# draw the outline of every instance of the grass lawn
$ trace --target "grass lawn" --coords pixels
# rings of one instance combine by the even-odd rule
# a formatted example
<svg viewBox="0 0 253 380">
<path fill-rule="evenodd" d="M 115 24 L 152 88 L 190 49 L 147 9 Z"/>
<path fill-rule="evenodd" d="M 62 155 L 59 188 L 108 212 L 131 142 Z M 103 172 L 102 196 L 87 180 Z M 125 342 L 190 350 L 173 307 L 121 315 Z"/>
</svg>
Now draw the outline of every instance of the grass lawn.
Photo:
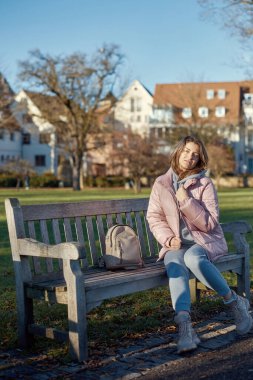
<svg viewBox="0 0 253 380">
<path fill-rule="evenodd" d="M 174 329 L 173 318 L 173 312 L 166 287 L 147 292 L 148 296 L 144 293 L 118 298 L 106 302 L 100 307 L 89 313 L 89 341 L 91 351 L 95 346 L 101 348 L 115 345 L 118 340 L 127 342 L 128 339 L 162 329 Z M 80 192 L 76 192 L 71 189 L 32 189 L 28 191 L 21 189 L 0 189 L 0 316 L 1 320 L 0 329 L 0 350 L 17 346 L 16 332 L 15 290 L 13 270 L 4 208 L 4 199 L 8 197 L 18 197 L 22 204 L 45 203 L 51 203 L 71 201 L 125 198 L 148 197 L 150 190 L 145 188 L 142 193 L 136 195 L 132 190 L 118 189 L 107 189 L 87 188 Z M 221 213 L 220 218 L 221 222 L 237 220 L 245 220 L 253 225 L 253 189 L 228 189 L 218 192 Z M 65 306 L 61 305 L 50 306 L 40 305 L 37 318 L 42 321 L 46 319 L 48 324 L 63 326 L 66 314 Z M 193 319 L 205 318 L 207 313 L 219 311 L 222 307 L 221 301 L 217 300 L 212 301 L 207 297 L 202 297 L 201 304 L 193 307 Z M 54 342 L 48 343 L 48 340 L 39 339 L 34 348 L 58 357 L 65 357 L 66 347 Z M 248 240 L 253 248 L 253 234 L 249 234 Z M 228 276 L 228 281 L 233 284 L 233 276 Z M 253 251 L 251 252 L 253 258 Z"/>
</svg>

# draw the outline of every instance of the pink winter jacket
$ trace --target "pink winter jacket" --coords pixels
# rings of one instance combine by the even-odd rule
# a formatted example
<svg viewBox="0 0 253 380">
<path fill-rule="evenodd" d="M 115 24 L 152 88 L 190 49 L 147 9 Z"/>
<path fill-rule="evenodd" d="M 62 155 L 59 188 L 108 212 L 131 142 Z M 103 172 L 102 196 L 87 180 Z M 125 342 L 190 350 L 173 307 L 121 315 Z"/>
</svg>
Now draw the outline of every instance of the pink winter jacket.
<svg viewBox="0 0 253 380">
<path fill-rule="evenodd" d="M 219 223 L 219 214 L 217 194 L 211 179 L 207 177 L 188 179 L 184 184 L 184 188 L 188 191 L 189 198 L 181 202 L 177 201 L 173 185 L 173 172 L 170 168 L 167 173 L 157 178 L 154 184 L 150 197 L 147 213 L 147 219 L 151 230 L 155 238 L 163 246 L 159 253 L 159 259 L 162 259 L 167 251 L 172 250 L 164 245 L 174 236 L 180 237 L 180 227 L 179 214 L 184 219 L 185 223 L 195 242 L 206 249 L 209 259 L 213 261 L 227 253 L 227 246 L 222 229 Z"/>
</svg>

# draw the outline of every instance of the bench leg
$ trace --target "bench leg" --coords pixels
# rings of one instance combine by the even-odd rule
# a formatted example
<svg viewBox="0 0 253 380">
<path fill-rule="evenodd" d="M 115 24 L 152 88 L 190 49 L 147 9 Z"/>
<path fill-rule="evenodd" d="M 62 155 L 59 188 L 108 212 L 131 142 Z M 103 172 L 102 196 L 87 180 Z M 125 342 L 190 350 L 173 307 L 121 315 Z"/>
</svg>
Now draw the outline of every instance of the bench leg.
<svg viewBox="0 0 253 380">
<path fill-rule="evenodd" d="M 237 293 L 240 295 L 244 296 L 250 300 L 250 278 L 248 273 L 248 277 L 245 273 L 242 275 L 238 275 L 237 273 Z"/>
<path fill-rule="evenodd" d="M 21 262 L 14 262 L 14 268 L 16 276 L 16 299 L 17 317 L 18 339 L 19 345 L 24 348 L 31 346 L 33 341 L 33 335 L 28 332 L 28 326 L 33 323 L 33 300 L 26 297 L 25 290 L 24 282 L 20 276 L 21 271 L 20 268 Z"/>
<path fill-rule="evenodd" d="M 31 299 L 25 298 L 23 303 L 22 306 L 20 301 L 21 300 L 17 301 L 17 319 L 18 335 L 18 339 L 20 347 L 25 348 L 27 348 L 31 346 L 33 342 L 33 335 L 29 333 L 28 328 L 29 325 L 33 323 L 33 300 Z"/>
<path fill-rule="evenodd" d="M 198 280 L 195 278 L 189 280 L 190 291 L 191 301 L 193 303 L 200 300 L 200 289 L 198 287 Z"/>
<path fill-rule="evenodd" d="M 88 356 L 88 346 L 87 331 L 86 310 L 85 293 L 84 284 L 84 277 L 81 271 L 79 263 L 76 261 L 70 261 L 64 260 L 64 276 L 67 284 L 68 296 L 68 313 L 69 333 L 70 353 L 73 359 L 80 361 L 86 360 Z"/>
</svg>

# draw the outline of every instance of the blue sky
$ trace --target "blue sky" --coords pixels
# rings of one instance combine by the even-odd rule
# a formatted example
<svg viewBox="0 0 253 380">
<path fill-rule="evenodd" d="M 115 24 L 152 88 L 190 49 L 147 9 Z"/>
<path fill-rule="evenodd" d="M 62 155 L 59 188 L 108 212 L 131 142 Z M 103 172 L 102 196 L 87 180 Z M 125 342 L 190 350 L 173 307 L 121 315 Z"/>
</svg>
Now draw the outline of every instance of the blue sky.
<svg viewBox="0 0 253 380">
<path fill-rule="evenodd" d="M 244 69 L 236 67 L 235 62 L 240 54 L 240 45 L 230 34 L 211 22 L 203 22 L 200 18 L 200 8 L 196 0 L 0 0 L 0 13 L 1 17 L 0 28 L 1 41 L 0 46 L 0 68 L 16 92 L 21 87 L 16 79 L 18 68 L 18 61 L 28 58 L 28 51 L 38 48 L 43 52 L 53 54 L 68 54 L 78 51 L 91 54 L 104 43 L 117 43 L 127 58 L 123 74 L 124 80 L 130 81 L 138 78 L 152 93 L 156 83 L 168 83 L 192 81 L 235 81 L 245 79 Z"/>
</svg>

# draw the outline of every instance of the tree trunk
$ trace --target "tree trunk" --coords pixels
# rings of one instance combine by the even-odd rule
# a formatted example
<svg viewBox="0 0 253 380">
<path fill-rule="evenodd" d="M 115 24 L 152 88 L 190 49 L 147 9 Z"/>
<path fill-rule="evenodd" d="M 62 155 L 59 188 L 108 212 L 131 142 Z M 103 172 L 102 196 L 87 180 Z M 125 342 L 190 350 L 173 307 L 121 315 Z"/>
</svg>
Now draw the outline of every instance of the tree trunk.
<svg viewBox="0 0 253 380">
<path fill-rule="evenodd" d="M 80 181 L 81 172 L 82 164 L 82 157 L 75 157 L 73 161 L 72 172 L 73 170 L 73 182 L 72 186 L 74 191 L 79 191 L 81 190 Z"/>
<path fill-rule="evenodd" d="M 134 192 L 137 194 L 141 192 L 141 182 L 140 178 L 136 177 L 134 179 L 134 187 L 133 185 L 134 189 Z"/>
<path fill-rule="evenodd" d="M 221 175 L 217 175 L 216 178 L 216 187 L 218 191 L 220 188 Z"/>
<path fill-rule="evenodd" d="M 79 191 L 80 189 L 80 175 L 78 171 L 78 167 L 74 166 L 73 167 L 73 180 L 72 187 L 74 191 Z"/>
</svg>

